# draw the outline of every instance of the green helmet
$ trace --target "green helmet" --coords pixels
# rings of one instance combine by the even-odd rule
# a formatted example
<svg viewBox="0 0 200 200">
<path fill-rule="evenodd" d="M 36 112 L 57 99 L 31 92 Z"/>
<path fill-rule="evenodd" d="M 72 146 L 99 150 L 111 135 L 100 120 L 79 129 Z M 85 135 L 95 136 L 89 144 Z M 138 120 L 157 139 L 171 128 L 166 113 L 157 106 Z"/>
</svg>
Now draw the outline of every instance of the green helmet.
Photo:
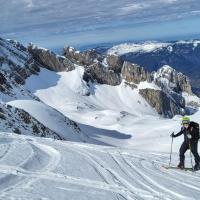
<svg viewBox="0 0 200 200">
<path fill-rule="evenodd" d="M 187 116 L 183 116 L 182 119 L 182 124 L 189 124 L 190 122 L 190 118 Z"/>
</svg>

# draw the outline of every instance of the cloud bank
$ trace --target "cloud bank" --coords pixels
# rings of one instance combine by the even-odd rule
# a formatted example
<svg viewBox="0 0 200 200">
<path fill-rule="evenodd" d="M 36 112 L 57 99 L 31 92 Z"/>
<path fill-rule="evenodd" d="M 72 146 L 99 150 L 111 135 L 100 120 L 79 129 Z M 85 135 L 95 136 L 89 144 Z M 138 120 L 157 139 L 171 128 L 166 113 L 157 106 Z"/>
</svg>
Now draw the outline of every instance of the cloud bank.
<svg viewBox="0 0 200 200">
<path fill-rule="evenodd" d="M 105 34 L 105 30 L 107 30 L 107 34 L 111 34 L 109 30 L 114 30 L 114 31 L 126 29 L 128 30 L 130 27 L 143 26 L 153 23 L 161 23 L 178 20 L 196 18 L 200 16 L 200 5 L 199 0 L 122 0 L 124 1 L 118 0 L 113 1 L 107 0 L 55 0 L 12 0 L 8 1 L 0 0 L 0 24 L 1 22 L 0 34 L 6 37 L 15 37 L 25 41 L 29 39 L 45 40 L 45 38 L 54 38 L 55 41 L 67 40 L 67 38 L 82 38 L 82 41 L 87 41 L 87 34 L 95 37 L 95 33 L 99 34 L 97 40 Z"/>
</svg>

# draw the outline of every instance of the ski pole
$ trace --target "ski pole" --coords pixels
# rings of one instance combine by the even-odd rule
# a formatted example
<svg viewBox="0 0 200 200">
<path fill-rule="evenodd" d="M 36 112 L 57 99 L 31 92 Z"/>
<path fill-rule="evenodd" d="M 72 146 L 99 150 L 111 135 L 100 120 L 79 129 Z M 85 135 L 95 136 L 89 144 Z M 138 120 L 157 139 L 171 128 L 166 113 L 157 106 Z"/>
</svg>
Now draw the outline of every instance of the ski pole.
<svg viewBox="0 0 200 200">
<path fill-rule="evenodd" d="M 173 137 L 172 136 L 171 144 L 170 155 L 169 166 L 171 166 L 171 162 L 172 152 L 173 141 Z M 173 135 L 175 133 L 173 132 L 171 135 Z"/>
<path fill-rule="evenodd" d="M 190 140 L 189 139 L 189 145 L 190 153 L 191 163 L 192 169 L 194 172 L 194 168 L 192 158 L 192 153 Z"/>
</svg>

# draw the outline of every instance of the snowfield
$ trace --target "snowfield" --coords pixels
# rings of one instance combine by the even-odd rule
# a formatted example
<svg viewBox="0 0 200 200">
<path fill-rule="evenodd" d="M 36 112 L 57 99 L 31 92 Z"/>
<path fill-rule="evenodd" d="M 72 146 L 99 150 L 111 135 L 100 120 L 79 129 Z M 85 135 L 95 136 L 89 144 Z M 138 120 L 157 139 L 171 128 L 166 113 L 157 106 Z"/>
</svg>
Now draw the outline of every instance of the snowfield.
<svg viewBox="0 0 200 200">
<path fill-rule="evenodd" d="M 121 44 L 114 46 L 107 51 L 107 54 L 113 54 L 122 55 L 131 52 L 152 52 L 164 47 L 166 47 L 170 45 L 170 43 L 161 43 L 154 41 L 146 41 L 148 42 L 140 43 L 127 43 Z"/>
<path fill-rule="evenodd" d="M 167 165 L 169 160 L 169 154 L 160 152 L 140 151 L 134 149 L 99 146 L 88 144 L 57 141 L 51 139 L 39 138 L 28 136 L 19 136 L 14 134 L 0 133 L 0 199 L 7 199 L 34 200 L 38 199 L 47 200 L 64 200 L 68 199 L 73 200 L 87 200 L 91 199 L 100 200 L 111 199 L 115 200 L 152 199 L 164 199 L 168 200 L 181 199 L 190 200 L 199 199 L 200 193 L 200 173 L 187 171 L 169 170 L 163 168 L 162 165 Z M 177 154 L 174 154 L 172 163 L 176 164 Z M 187 159 L 187 165 L 189 165 L 189 159 Z"/>
<path fill-rule="evenodd" d="M 156 51 L 165 47 L 167 47 L 167 49 L 169 52 L 173 52 L 173 43 L 167 42 L 149 41 L 145 41 L 147 42 L 139 43 L 124 43 L 117 45 L 113 46 L 112 48 L 108 49 L 107 54 L 112 54 L 121 55 L 129 53 L 148 53 Z M 175 43 L 174 44 L 180 44 L 185 45 L 183 44 L 193 45 L 194 49 L 200 44 L 200 42 L 199 40 L 195 40 L 183 41 L 180 40 Z"/>
</svg>

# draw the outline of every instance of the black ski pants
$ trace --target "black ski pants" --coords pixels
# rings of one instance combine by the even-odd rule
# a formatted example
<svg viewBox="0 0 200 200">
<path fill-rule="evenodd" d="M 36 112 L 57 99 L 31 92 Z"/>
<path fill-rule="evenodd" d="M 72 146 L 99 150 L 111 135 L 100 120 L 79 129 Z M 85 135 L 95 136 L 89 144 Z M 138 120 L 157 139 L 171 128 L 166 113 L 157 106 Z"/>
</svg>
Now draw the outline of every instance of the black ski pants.
<svg viewBox="0 0 200 200">
<path fill-rule="evenodd" d="M 195 163 L 198 164 L 200 161 L 200 157 L 198 153 L 198 141 L 184 141 L 181 146 L 179 151 L 180 155 L 179 153 L 180 157 L 180 163 L 183 164 L 184 164 L 185 158 L 185 154 L 184 156 L 185 152 L 189 149 L 189 143 L 191 146 L 191 151 L 195 159 Z"/>
</svg>

